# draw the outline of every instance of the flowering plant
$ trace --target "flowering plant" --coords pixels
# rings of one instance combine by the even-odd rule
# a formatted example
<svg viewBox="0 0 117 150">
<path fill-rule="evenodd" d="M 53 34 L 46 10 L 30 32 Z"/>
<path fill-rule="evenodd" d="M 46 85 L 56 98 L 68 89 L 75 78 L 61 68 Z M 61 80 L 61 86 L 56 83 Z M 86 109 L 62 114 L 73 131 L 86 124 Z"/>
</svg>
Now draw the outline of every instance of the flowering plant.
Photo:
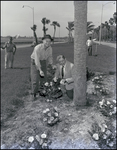
<svg viewBox="0 0 117 150">
<path fill-rule="evenodd" d="M 97 75 L 99 76 L 95 76 L 92 80 L 92 82 L 96 83 L 97 84 L 102 84 L 103 79 L 102 75 Z"/>
<path fill-rule="evenodd" d="M 47 82 L 45 83 L 40 87 L 39 92 L 40 96 L 43 96 L 48 98 L 49 99 L 54 99 L 52 98 L 56 99 L 62 97 L 60 96 L 64 96 L 63 95 L 61 88 L 59 87 L 59 83 L 58 82 L 50 81 L 52 82 Z"/>
<path fill-rule="evenodd" d="M 99 108 L 103 115 L 107 116 L 111 116 L 116 114 L 116 100 L 108 101 L 110 100 L 101 99 L 103 100 L 99 101 Z"/>
<path fill-rule="evenodd" d="M 56 69 L 51 66 L 53 65 L 48 65 L 47 70 L 47 82 L 45 82 L 40 86 L 39 91 L 40 96 L 43 96 L 49 98 L 47 99 L 52 99 L 52 98 L 56 99 L 62 96 L 63 94 L 61 89 L 59 85 L 60 85 L 59 80 L 56 81 L 58 82 L 55 82 L 53 81 L 55 70 Z"/>
<path fill-rule="evenodd" d="M 59 121 L 59 115 L 58 108 L 56 107 L 54 107 L 50 109 L 48 108 L 43 111 L 43 118 L 44 116 L 43 121 L 47 123 L 47 125 L 53 126 L 55 124 Z"/>
<path fill-rule="evenodd" d="M 115 144 L 115 139 L 116 139 L 115 135 L 116 137 L 115 132 L 114 134 L 111 130 L 105 123 L 99 124 L 96 122 L 94 122 L 91 127 L 91 129 L 92 130 L 88 131 L 92 138 L 96 141 L 98 141 L 99 146 L 100 145 L 104 145 L 106 148 L 106 146 L 109 147 L 113 147 Z"/>
</svg>

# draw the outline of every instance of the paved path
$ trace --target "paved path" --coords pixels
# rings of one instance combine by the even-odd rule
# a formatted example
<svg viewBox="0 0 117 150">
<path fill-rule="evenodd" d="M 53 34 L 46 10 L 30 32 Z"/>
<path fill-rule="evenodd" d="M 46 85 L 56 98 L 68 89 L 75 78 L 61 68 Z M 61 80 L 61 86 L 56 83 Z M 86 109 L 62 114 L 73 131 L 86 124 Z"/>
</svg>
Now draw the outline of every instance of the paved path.
<svg viewBox="0 0 117 150">
<path fill-rule="evenodd" d="M 17 44 L 17 46 L 16 44 L 17 48 L 30 47 L 31 47 L 31 44 Z M 67 43 L 65 42 L 55 42 L 54 44 L 62 43 Z M 52 45 L 53 45 L 53 44 L 52 44 Z"/>
<path fill-rule="evenodd" d="M 102 42 L 101 41 L 101 45 L 105 45 L 111 47 L 116 48 L 116 43 Z M 17 48 L 30 47 L 32 45 L 30 44 L 19 44 L 21 45 L 17 45 L 16 44 Z M 67 43 L 65 42 L 56 42 L 53 44 L 63 43 Z M 93 42 L 99 44 L 99 42 L 97 41 Z"/>
<path fill-rule="evenodd" d="M 31 47 L 31 44 L 16 44 L 16 47 L 19 48 Z M 55 42 L 54 44 L 62 43 L 67 43 L 65 42 Z M 1 50 L 5 50 L 3 49 L 1 48 Z M 53 44 L 52 44 L 52 45 L 53 45 Z"/>
<path fill-rule="evenodd" d="M 116 43 L 105 42 L 101 42 L 101 45 L 105 45 L 111 47 L 116 48 Z M 100 44 L 98 43 L 100 42 L 96 41 L 93 43 L 97 43 Z"/>
</svg>

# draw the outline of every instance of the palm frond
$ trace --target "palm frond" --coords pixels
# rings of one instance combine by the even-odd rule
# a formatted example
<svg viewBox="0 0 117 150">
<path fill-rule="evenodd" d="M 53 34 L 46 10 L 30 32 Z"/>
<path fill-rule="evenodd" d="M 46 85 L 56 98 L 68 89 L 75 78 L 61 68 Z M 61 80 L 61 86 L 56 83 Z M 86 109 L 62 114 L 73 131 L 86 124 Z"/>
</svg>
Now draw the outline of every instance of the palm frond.
<svg viewBox="0 0 117 150">
<path fill-rule="evenodd" d="M 90 25 L 88 26 L 86 27 L 88 28 L 94 28 L 95 25 Z"/>
<path fill-rule="evenodd" d="M 71 28 L 71 31 L 75 30 L 73 29 L 75 28 Z"/>
<path fill-rule="evenodd" d="M 45 31 L 49 30 L 47 29 L 49 28 L 45 28 Z"/>
<path fill-rule="evenodd" d="M 68 29 L 70 28 L 66 27 L 67 30 L 70 30 Z"/>
<path fill-rule="evenodd" d="M 59 23 L 55 24 L 59 27 L 60 27 L 60 24 Z"/>
<path fill-rule="evenodd" d="M 88 26 L 93 23 L 90 21 L 88 21 L 87 23 L 87 27 Z"/>
<path fill-rule="evenodd" d="M 41 22 L 44 24 L 45 24 L 45 22 L 46 18 L 44 18 L 46 17 L 42 18 Z"/>
<path fill-rule="evenodd" d="M 50 20 L 48 19 L 46 19 L 45 23 L 48 24 L 50 23 Z"/>
</svg>

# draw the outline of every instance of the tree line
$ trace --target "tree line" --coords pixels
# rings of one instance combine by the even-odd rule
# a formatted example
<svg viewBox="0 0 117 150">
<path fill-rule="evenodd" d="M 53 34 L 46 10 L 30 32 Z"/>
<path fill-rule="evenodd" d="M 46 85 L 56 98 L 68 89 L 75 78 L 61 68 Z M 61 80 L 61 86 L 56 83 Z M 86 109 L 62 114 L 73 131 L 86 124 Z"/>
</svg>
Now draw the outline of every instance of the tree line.
<svg viewBox="0 0 117 150">
<path fill-rule="evenodd" d="M 116 11 L 113 15 L 113 18 L 110 18 L 109 21 L 105 21 L 105 23 L 103 23 L 96 28 L 93 28 L 96 26 L 92 24 L 92 21 L 88 21 L 87 24 L 87 34 L 91 33 L 93 38 L 97 38 L 95 39 L 99 40 L 100 30 L 100 28 L 102 28 L 102 32 L 101 39 L 103 41 L 110 41 L 108 40 L 115 41 L 116 39 L 116 27 L 117 17 L 117 13 Z M 73 39 L 72 33 L 74 29 L 74 21 L 70 21 L 72 22 L 68 22 L 68 26 L 66 28 L 68 31 L 68 43 L 73 42 L 74 37 Z M 48 28 L 45 26 L 51 22 L 51 21 L 45 17 L 41 19 L 41 21 L 43 25 L 43 36 L 45 36 L 48 29 Z M 56 32 L 56 28 L 59 27 L 60 27 L 60 25 L 57 21 L 53 21 L 50 25 L 54 27 L 53 38 L 53 44 L 54 42 Z M 35 45 L 39 44 L 38 43 L 38 39 L 36 33 L 37 25 L 34 24 L 31 28 L 33 31 L 33 33 L 35 41 Z"/>
<path fill-rule="evenodd" d="M 68 31 L 68 42 L 73 42 L 73 38 L 72 33 L 74 29 L 74 21 L 70 21 L 72 22 L 68 22 L 68 26 L 66 28 Z M 46 25 L 50 23 L 50 20 L 45 17 L 41 19 L 41 21 L 43 25 L 43 30 L 42 28 L 43 32 L 43 36 L 45 36 L 48 29 L 46 26 Z M 31 26 L 32 31 L 33 29 L 33 33 L 35 41 L 34 40 L 36 46 L 38 44 L 38 40 L 36 32 L 37 27 L 38 26 L 34 24 L 32 28 Z M 50 25 L 54 27 L 53 40 L 53 44 L 54 42 L 56 30 L 56 27 L 60 27 L 60 25 L 57 21 L 53 21 Z M 94 24 L 93 26 L 91 21 L 90 21 L 88 22 L 87 23 L 87 33 L 93 30 L 94 28 Z"/>
<path fill-rule="evenodd" d="M 41 21 L 43 25 L 43 30 L 42 28 L 43 32 L 43 36 L 45 36 L 48 29 L 47 27 L 46 29 L 46 25 L 50 23 L 50 20 L 45 17 L 44 18 L 43 17 Z M 54 42 L 56 30 L 56 27 L 60 27 L 60 25 L 57 21 L 53 21 L 50 25 L 54 27 L 53 40 L 53 44 Z M 39 44 L 38 43 L 38 41 L 36 33 L 37 25 L 34 24 L 33 27 L 30 28 L 34 31 L 33 32 L 35 40 L 35 45 Z"/>
<path fill-rule="evenodd" d="M 116 41 L 116 29 L 117 17 L 117 13 L 116 11 L 113 15 L 113 17 L 108 20 L 110 21 L 106 21 L 100 25 L 96 28 L 94 29 L 93 36 L 95 39 L 96 37 L 98 41 L 99 40 L 100 30 L 100 28 L 102 28 L 101 41 Z"/>
</svg>

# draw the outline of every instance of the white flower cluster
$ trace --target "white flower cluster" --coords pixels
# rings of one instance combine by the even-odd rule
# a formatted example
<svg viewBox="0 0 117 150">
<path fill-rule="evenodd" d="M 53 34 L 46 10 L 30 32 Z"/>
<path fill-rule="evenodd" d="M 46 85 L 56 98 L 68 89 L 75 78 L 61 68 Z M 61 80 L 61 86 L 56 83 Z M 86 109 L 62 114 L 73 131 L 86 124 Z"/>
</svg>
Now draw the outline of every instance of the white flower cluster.
<svg viewBox="0 0 117 150">
<path fill-rule="evenodd" d="M 112 116 L 114 114 L 116 114 L 116 100 L 111 100 L 113 101 L 109 100 L 101 99 L 103 100 L 99 101 L 99 105 L 100 109 L 104 109 L 103 110 L 107 115 Z"/>
<path fill-rule="evenodd" d="M 103 86 L 95 85 L 95 90 L 100 92 L 101 94 L 105 95 L 109 95 L 110 91 L 109 93 L 109 89 Z"/>
<path fill-rule="evenodd" d="M 48 125 L 52 125 L 56 124 L 59 120 L 59 115 L 58 108 L 56 107 L 52 108 L 51 110 L 48 108 L 43 111 L 44 116 L 43 120 L 45 123 L 46 121 Z"/>
<path fill-rule="evenodd" d="M 110 129 L 108 129 L 107 125 L 104 123 L 102 123 L 99 127 L 98 123 L 96 128 L 94 127 L 96 126 L 92 126 L 93 128 L 92 129 L 93 133 L 92 134 L 92 138 L 97 141 L 98 141 L 103 139 L 104 140 L 99 142 L 101 142 L 101 145 L 103 141 L 104 143 L 105 146 L 105 142 L 107 146 L 112 147 L 114 146 L 114 140 L 116 135 L 113 133 L 112 132 Z M 97 129 L 98 127 L 98 130 L 95 129 Z"/>
<path fill-rule="evenodd" d="M 47 81 L 44 85 L 47 87 L 49 86 L 53 86 L 53 82 L 48 83 Z"/>
<path fill-rule="evenodd" d="M 30 136 L 28 139 L 29 144 L 30 143 L 33 143 L 34 141 L 38 142 L 38 143 L 41 147 L 43 149 L 47 149 L 48 147 L 48 142 L 47 135 L 44 131 L 43 135 L 42 133 L 41 136 L 37 135 L 34 137 L 35 136 Z M 31 149 L 32 149 L 32 148 L 31 147 Z M 34 149 L 34 148 L 33 147 L 33 149 Z"/>
<path fill-rule="evenodd" d="M 97 75 L 99 76 L 95 76 L 92 80 L 92 82 L 100 84 L 102 84 L 102 79 L 103 81 L 102 75 Z"/>
</svg>

